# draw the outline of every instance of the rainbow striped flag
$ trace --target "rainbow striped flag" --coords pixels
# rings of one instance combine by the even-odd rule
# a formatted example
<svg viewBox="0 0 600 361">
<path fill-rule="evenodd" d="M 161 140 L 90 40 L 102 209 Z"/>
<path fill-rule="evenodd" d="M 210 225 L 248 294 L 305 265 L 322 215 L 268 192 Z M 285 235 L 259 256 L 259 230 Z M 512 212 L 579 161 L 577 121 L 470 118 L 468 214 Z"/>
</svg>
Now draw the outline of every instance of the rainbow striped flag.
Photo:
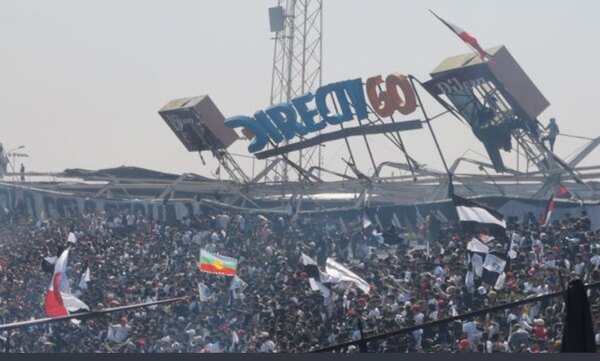
<svg viewBox="0 0 600 361">
<path fill-rule="evenodd" d="M 200 253 L 199 265 L 198 265 L 201 272 L 204 272 L 232 276 L 236 275 L 237 264 L 237 260 L 233 258 L 224 256 L 218 255 L 213 254 L 202 249 Z"/>
</svg>

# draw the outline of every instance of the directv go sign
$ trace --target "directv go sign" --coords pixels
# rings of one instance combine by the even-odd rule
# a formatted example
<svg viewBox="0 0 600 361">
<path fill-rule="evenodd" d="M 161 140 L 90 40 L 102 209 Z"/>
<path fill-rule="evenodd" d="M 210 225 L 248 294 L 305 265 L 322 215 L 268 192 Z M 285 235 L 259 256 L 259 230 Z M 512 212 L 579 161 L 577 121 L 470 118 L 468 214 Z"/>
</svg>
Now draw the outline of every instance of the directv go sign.
<svg viewBox="0 0 600 361">
<path fill-rule="evenodd" d="M 356 119 L 361 120 L 368 118 L 368 110 L 365 96 L 365 92 L 372 108 L 380 117 L 390 117 L 396 110 L 405 116 L 415 111 L 417 105 L 415 93 L 408 78 L 398 73 L 388 75 L 384 82 L 381 75 L 375 76 L 368 79 L 363 92 L 363 83 L 361 78 L 334 83 L 323 86 L 316 90 L 315 94 L 309 92 L 295 98 L 289 103 L 281 103 L 256 112 L 253 117 L 245 116 L 234 116 L 225 120 L 225 125 L 231 128 L 244 128 L 253 134 L 254 138 L 247 149 L 251 154 L 263 149 L 270 140 L 278 144 L 285 139 L 290 140 L 297 136 L 301 136 L 320 131 L 329 125 L 336 125 Z M 332 112 L 327 101 L 328 96 L 332 96 L 340 109 Z M 403 93 L 401 98 L 399 90 Z"/>
</svg>

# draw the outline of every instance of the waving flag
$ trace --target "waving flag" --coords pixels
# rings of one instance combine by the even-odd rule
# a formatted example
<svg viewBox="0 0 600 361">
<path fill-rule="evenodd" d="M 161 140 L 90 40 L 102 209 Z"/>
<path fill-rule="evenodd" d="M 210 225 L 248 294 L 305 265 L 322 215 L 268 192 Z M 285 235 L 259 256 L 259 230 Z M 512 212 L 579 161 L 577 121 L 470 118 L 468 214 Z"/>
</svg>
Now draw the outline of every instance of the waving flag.
<svg viewBox="0 0 600 361">
<path fill-rule="evenodd" d="M 67 274 L 67 267 L 69 250 L 67 248 L 57 260 L 55 266 L 52 280 L 46 294 L 45 306 L 46 316 L 53 317 L 68 315 L 70 312 L 74 312 L 80 310 L 89 310 L 89 307 L 79 299 L 72 295 Z"/>
<path fill-rule="evenodd" d="M 86 267 L 85 271 L 82 273 L 78 287 L 82 290 L 87 290 L 88 288 L 87 283 L 91 281 L 90 272 L 90 268 L 88 267 Z"/>
<path fill-rule="evenodd" d="M 77 241 L 77 238 L 74 232 L 72 231 L 70 231 L 68 235 L 67 242 L 73 245 L 75 245 Z"/>
<path fill-rule="evenodd" d="M 542 215 L 540 221 L 540 225 L 545 226 L 549 224 L 550 220 L 554 207 L 555 203 L 554 199 L 554 195 L 552 194 L 547 204 L 545 211 Z"/>
<path fill-rule="evenodd" d="M 342 281 L 348 281 L 353 283 L 357 288 L 361 289 L 364 293 L 369 294 L 370 290 L 370 286 L 369 283 L 351 271 L 343 265 L 337 262 L 331 258 L 327 258 L 326 263 L 326 273 L 330 276 Z"/>
<path fill-rule="evenodd" d="M 561 183 L 560 182 L 556 191 L 558 198 L 572 198 L 573 196 L 565 186 Z"/>
<path fill-rule="evenodd" d="M 507 264 L 506 255 L 499 253 L 488 253 L 486 256 L 483 264 L 482 281 L 494 287 L 498 282 L 499 277 L 502 275 Z"/>
<path fill-rule="evenodd" d="M 232 281 L 230 287 L 234 299 L 238 299 L 242 298 L 243 291 L 245 290 L 248 285 L 245 281 L 242 280 L 239 276 L 235 275 L 234 277 L 233 275 Z"/>
<path fill-rule="evenodd" d="M 485 52 L 479 44 L 476 38 L 471 35 L 461 28 L 451 23 L 446 21 L 430 10 L 431 13 L 443 23 L 459 37 L 476 51 L 481 59 L 481 60 L 489 62 L 491 57 Z"/>
<path fill-rule="evenodd" d="M 199 267 L 200 271 L 209 273 L 220 274 L 231 276 L 236 275 L 237 264 L 237 260 L 233 258 L 224 256 L 218 255 L 213 254 L 204 250 L 201 250 L 199 263 Z"/>
<path fill-rule="evenodd" d="M 489 235 L 499 239 L 506 237 L 506 222 L 502 214 L 488 207 L 482 205 L 470 200 L 454 195 L 453 199 L 460 222 L 464 232 L 472 235 L 479 234 L 484 231 Z"/>
<path fill-rule="evenodd" d="M 324 297 L 329 297 L 330 293 L 329 289 L 332 283 L 336 283 L 340 281 L 326 273 L 321 271 L 318 266 L 316 261 L 305 254 L 303 252 L 301 255 L 301 260 L 304 267 L 304 271 L 308 274 L 309 278 L 309 283 L 311 290 L 315 292 L 320 291 Z"/>
<path fill-rule="evenodd" d="M 199 298 L 201 302 L 206 302 L 210 300 L 212 295 L 212 293 L 209 287 L 205 284 L 201 282 L 198 284 Z"/>
<path fill-rule="evenodd" d="M 371 226 L 372 224 L 372 222 L 365 208 L 365 210 L 363 210 L 362 220 L 363 224 L 363 229 L 365 229 Z"/>
</svg>

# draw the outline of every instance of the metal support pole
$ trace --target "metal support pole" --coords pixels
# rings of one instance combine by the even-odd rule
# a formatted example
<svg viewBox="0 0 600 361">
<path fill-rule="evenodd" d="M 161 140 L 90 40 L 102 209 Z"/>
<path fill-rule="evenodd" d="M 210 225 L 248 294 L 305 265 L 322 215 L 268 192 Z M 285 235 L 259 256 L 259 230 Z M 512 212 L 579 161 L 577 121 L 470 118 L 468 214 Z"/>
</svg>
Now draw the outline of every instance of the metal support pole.
<svg viewBox="0 0 600 361">
<path fill-rule="evenodd" d="M 415 81 L 414 83 L 415 78 L 411 75 L 409 75 L 410 82 L 415 92 L 416 97 L 422 112 L 431 134 L 434 140 L 438 153 L 442 161 L 444 167 L 448 176 L 449 183 L 448 190 L 448 196 L 451 197 L 454 192 L 452 181 L 452 174 L 449 169 L 436 136 L 430 123 L 430 119 L 427 115 L 426 111 L 420 98 L 420 96 L 415 86 Z"/>
</svg>

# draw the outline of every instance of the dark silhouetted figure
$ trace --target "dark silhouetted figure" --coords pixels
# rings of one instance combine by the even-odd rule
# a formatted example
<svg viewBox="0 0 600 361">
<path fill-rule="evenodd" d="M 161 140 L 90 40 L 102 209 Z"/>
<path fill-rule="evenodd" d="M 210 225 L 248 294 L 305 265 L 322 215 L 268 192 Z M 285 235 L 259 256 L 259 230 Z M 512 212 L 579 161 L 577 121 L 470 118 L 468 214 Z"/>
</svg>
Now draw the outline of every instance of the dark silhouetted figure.
<svg viewBox="0 0 600 361">
<path fill-rule="evenodd" d="M 564 325 L 561 352 L 566 353 L 580 353 L 587 352 L 596 353 L 596 348 L 593 322 L 589 303 L 584 285 L 580 278 L 570 282 L 567 292 L 566 299 L 566 319 Z"/>
<path fill-rule="evenodd" d="M 548 131 L 548 134 L 541 139 L 542 142 L 547 140 L 548 141 L 550 146 L 550 150 L 553 152 L 554 144 L 557 136 L 560 132 L 559 128 L 556 122 L 555 118 L 551 118 L 549 123 L 544 129 Z"/>
</svg>

